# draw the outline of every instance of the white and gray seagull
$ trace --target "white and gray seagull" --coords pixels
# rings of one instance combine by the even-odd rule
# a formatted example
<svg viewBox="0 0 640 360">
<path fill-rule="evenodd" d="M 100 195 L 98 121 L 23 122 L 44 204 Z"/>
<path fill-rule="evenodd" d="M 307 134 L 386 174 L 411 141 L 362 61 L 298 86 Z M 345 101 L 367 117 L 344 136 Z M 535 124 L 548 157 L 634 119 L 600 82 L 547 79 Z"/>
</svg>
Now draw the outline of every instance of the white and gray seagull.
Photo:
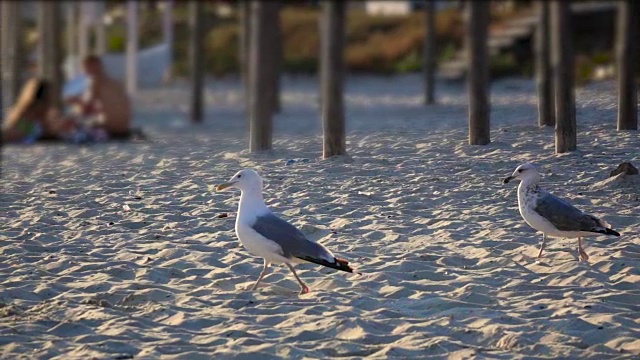
<svg viewBox="0 0 640 360">
<path fill-rule="evenodd" d="M 518 196 L 519 211 L 526 223 L 534 229 L 543 233 L 542 243 L 537 257 L 541 258 L 546 242 L 547 236 L 570 238 L 578 238 L 578 248 L 580 260 L 587 261 L 589 257 L 582 247 L 582 236 L 602 234 L 620 236 L 618 232 L 611 229 L 609 224 L 596 217 L 583 212 L 567 202 L 541 189 L 539 185 L 540 176 L 534 164 L 527 163 L 518 166 L 512 174 L 503 180 L 504 185 L 514 179 L 519 179 Z"/>
<path fill-rule="evenodd" d="M 330 251 L 320 244 L 308 240 L 302 232 L 292 225 L 271 212 L 264 202 L 262 194 L 262 179 L 254 170 L 246 169 L 238 172 L 226 183 L 218 185 L 216 190 L 221 191 L 232 188 L 239 189 L 241 193 L 235 225 L 236 234 L 243 245 L 250 253 L 264 259 L 264 268 L 251 290 L 255 290 L 260 282 L 267 273 L 270 264 L 285 264 L 291 271 L 301 286 L 301 294 L 308 293 L 309 289 L 296 273 L 293 264 L 309 262 L 343 271 L 353 273 L 354 271 L 346 260 L 335 257 Z"/>
</svg>

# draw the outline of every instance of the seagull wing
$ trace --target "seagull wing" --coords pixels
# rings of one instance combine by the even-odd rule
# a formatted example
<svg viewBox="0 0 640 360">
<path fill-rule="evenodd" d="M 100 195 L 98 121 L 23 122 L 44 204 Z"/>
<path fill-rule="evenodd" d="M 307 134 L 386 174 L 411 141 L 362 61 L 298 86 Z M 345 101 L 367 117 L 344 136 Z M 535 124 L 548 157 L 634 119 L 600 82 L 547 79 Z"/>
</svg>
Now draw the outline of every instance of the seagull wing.
<svg viewBox="0 0 640 360">
<path fill-rule="evenodd" d="M 257 217 L 255 223 L 250 227 L 262 236 L 278 244 L 282 250 L 282 255 L 288 258 L 296 258 L 340 270 L 349 272 L 353 272 L 346 260 L 336 258 L 330 251 L 320 244 L 308 240 L 303 233 L 291 224 L 272 213 L 268 213 Z"/>
<path fill-rule="evenodd" d="M 585 213 L 570 204 L 566 201 L 555 196 L 547 192 L 542 191 L 538 197 L 534 209 L 534 211 L 554 225 L 558 230 L 565 231 L 579 231 L 605 233 L 609 225 L 603 221 L 591 215 Z"/>
</svg>

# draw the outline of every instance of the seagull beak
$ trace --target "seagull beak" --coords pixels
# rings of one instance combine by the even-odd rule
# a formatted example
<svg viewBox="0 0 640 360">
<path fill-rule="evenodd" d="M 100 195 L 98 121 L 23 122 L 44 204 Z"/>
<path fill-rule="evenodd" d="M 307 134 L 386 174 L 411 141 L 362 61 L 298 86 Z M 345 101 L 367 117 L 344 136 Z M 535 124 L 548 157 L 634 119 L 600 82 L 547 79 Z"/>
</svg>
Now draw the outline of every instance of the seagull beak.
<svg viewBox="0 0 640 360">
<path fill-rule="evenodd" d="M 216 191 L 223 191 L 231 187 L 236 183 L 234 182 L 228 182 L 226 183 L 220 184 L 216 187 Z"/>
<path fill-rule="evenodd" d="M 503 184 L 505 184 L 509 183 L 509 181 L 514 179 L 514 177 L 513 176 L 509 176 L 507 177 L 503 180 Z"/>
</svg>

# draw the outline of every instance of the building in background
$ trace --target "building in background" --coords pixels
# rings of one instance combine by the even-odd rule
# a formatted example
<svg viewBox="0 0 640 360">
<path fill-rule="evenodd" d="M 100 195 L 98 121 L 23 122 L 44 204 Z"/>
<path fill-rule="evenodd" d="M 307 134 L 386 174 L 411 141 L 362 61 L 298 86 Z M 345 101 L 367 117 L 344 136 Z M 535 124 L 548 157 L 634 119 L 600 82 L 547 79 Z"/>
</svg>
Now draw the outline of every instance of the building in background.
<svg viewBox="0 0 640 360">
<path fill-rule="evenodd" d="M 365 9 L 367 14 L 370 15 L 396 16 L 401 15 L 407 15 L 414 10 L 414 6 L 413 1 L 365 1 Z"/>
<path fill-rule="evenodd" d="M 379 1 L 365 1 L 363 4 L 368 15 L 389 16 L 398 16 L 407 15 L 414 11 L 422 9 L 424 6 L 424 0 L 399 0 Z M 436 5 L 436 9 L 443 9 L 451 7 L 456 7 L 460 6 L 460 1 L 452 0 L 444 1 L 435 1 Z"/>
</svg>

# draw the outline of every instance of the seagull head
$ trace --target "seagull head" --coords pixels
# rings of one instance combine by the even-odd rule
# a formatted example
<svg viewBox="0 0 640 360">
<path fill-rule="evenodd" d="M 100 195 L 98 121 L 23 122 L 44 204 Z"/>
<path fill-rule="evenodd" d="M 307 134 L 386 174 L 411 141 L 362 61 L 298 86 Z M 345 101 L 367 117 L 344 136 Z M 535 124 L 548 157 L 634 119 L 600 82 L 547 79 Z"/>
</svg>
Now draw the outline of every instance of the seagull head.
<svg viewBox="0 0 640 360">
<path fill-rule="evenodd" d="M 539 178 L 539 175 L 537 169 L 533 164 L 529 163 L 525 163 L 517 167 L 514 171 L 511 176 L 506 177 L 503 181 L 504 185 L 508 183 L 512 180 L 517 179 L 523 181 L 534 180 Z"/>
<path fill-rule="evenodd" d="M 238 189 L 242 191 L 252 191 L 250 190 L 261 192 L 262 190 L 262 180 L 258 173 L 251 169 L 245 169 L 236 173 L 228 182 L 218 185 L 216 188 L 217 191 L 222 191 L 233 188 Z"/>
</svg>

